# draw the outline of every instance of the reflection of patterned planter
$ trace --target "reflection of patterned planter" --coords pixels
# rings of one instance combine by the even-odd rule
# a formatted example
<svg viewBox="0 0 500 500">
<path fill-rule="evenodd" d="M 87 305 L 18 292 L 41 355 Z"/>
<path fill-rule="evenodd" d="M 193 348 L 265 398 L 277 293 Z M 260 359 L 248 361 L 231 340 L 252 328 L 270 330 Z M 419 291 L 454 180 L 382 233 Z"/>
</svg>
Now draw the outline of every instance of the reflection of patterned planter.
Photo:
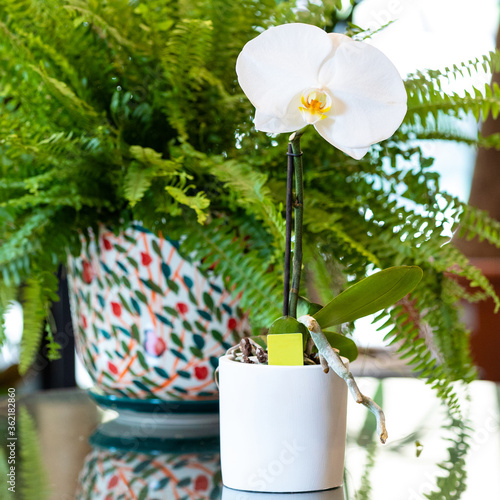
<svg viewBox="0 0 500 500">
<path fill-rule="evenodd" d="M 219 453 L 174 453 L 153 455 L 133 452 L 94 449 L 86 458 L 79 480 L 79 484 L 75 497 L 78 500 L 151 499 L 172 499 L 211 500 L 220 499 L 221 491 Z"/>
<path fill-rule="evenodd" d="M 98 237 L 98 245 L 92 235 L 90 245 L 84 246 L 80 258 L 69 257 L 68 268 L 71 307 L 78 353 L 95 384 L 106 394 L 131 398 L 147 398 L 197 400 L 208 400 L 218 398 L 212 375 L 219 356 L 233 343 L 232 336 L 243 329 L 243 321 L 237 303 L 224 288 L 221 278 L 203 273 L 193 264 L 183 259 L 177 251 L 178 244 L 167 239 L 159 238 L 140 226 L 134 225 L 117 236 L 102 227 Z"/>
</svg>

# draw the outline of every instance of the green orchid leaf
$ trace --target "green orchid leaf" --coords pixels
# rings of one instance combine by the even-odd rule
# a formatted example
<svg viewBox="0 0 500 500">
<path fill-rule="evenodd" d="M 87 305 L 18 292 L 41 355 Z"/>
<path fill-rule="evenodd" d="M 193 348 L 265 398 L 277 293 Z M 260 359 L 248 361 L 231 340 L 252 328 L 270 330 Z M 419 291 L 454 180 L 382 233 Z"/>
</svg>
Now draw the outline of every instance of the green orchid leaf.
<svg viewBox="0 0 500 500">
<path fill-rule="evenodd" d="M 295 318 L 288 316 L 284 316 L 274 321 L 269 329 L 268 334 L 275 334 L 298 333 L 303 333 L 303 344 L 305 350 L 309 337 L 310 339 L 310 334 L 306 326 L 298 322 Z"/>
<path fill-rule="evenodd" d="M 307 313 L 309 315 L 313 315 L 323 308 L 324 307 L 320 304 L 311 302 Z"/>
<path fill-rule="evenodd" d="M 323 306 L 319 304 L 311 302 L 305 297 L 299 296 L 297 306 L 297 317 L 300 317 L 304 315 L 313 315 L 320 310 Z"/>
<path fill-rule="evenodd" d="M 298 297 L 297 306 L 297 317 L 300 317 L 308 314 L 309 307 L 310 301 L 304 297 L 300 296 Z"/>
<path fill-rule="evenodd" d="M 314 317 L 323 329 L 331 326 L 353 321 L 357 319 L 374 313 L 390 306 L 408 294 L 421 280 L 423 273 L 419 266 L 400 266 L 386 269 L 366 278 L 345 290 L 317 312 Z"/>
<path fill-rule="evenodd" d="M 297 333 L 301 333 L 305 335 L 309 335 L 309 331 L 307 329 L 303 324 L 298 322 L 295 318 L 288 316 L 284 316 L 274 321 L 269 329 L 268 334 L 276 334 Z"/>
<path fill-rule="evenodd" d="M 339 350 L 339 354 L 347 359 L 351 362 L 355 360 L 358 356 L 358 350 L 357 346 L 353 340 L 341 334 L 325 331 L 323 332 L 331 346 L 332 347 Z"/>
</svg>

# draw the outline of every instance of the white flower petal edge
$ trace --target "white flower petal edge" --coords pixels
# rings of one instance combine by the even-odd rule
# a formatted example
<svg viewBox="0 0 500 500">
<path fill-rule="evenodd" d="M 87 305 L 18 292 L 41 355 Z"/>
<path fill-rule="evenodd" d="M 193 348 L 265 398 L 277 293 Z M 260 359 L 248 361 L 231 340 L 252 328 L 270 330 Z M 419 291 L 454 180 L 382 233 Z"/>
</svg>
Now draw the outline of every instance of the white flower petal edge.
<svg viewBox="0 0 500 500">
<path fill-rule="evenodd" d="M 236 68 L 239 83 L 244 92 L 256 109 L 267 114 L 274 114 L 280 119 L 286 114 L 290 101 L 305 89 L 316 85 L 318 72 L 324 60 L 331 54 L 334 47 L 332 41 L 324 31 L 314 26 L 298 23 L 293 23 L 270 28 L 246 44 L 237 59 Z"/>
</svg>

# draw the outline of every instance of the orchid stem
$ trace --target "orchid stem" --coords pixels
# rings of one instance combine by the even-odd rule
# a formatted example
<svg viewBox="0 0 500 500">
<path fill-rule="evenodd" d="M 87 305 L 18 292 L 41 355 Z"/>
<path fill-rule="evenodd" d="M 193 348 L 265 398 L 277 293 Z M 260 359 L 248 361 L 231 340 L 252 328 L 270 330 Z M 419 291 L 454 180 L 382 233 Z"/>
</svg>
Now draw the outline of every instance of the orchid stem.
<svg viewBox="0 0 500 500">
<path fill-rule="evenodd" d="M 287 180 L 286 203 L 286 230 L 285 247 L 284 270 L 284 281 L 283 304 L 283 316 L 289 316 L 290 294 L 290 275 L 291 253 L 291 242 L 292 220 L 292 209 L 293 187 L 293 157 L 292 146 L 289 142 L 287 156 L 288 156 L 287 167 Z"/>
<path fill-rule="evenodd" d="M 291 135 L 289 141 L 291 146 L 294 170 L 295 186 L 294 219 L 294 235 L 295 239 L 294 244 L 292 275 L 292 283 L 290 293 L 290 300 L 289 315 L 295 319 L 297 315 L 297 305 L 300 288 L 302 261 L 303 214 L 303 169 L 302 154 L 300 146 L 300 140 L 303 130 L 295 132 Z"/>
</svg>

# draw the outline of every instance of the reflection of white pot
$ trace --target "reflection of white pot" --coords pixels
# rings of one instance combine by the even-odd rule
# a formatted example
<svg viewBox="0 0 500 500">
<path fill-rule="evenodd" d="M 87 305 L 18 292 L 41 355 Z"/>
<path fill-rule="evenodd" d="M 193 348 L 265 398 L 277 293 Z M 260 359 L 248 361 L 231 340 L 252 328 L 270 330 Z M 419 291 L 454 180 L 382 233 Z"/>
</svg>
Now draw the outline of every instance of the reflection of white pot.
<svg viewBox="0 0 500 500">
<path fill-rule="evenodd" d="M 342 485 L 346 433 L 347 387 L 344 381 L 331 371 L 325 375 L 320 365 L 310 366 L 272 366 L 238 363 L 225 356 L 220 358 L 219 371 L 221 440 L 221 464 L 224 485 L 232 489 L 265 492 L 305 492 L 331 489 Z"/>
<path fill-rule="evenodd" d="M 287 494 L 286 500 L 345 500 L 343 488 L 337 488 L 332 490 L 301 493 L 295 493 Z M 222 492 L 222 496 L 221 500 L 283 500 L 282 497 L 273 493 L 260 493 L 234 490 L 224 487 Z"/>
</svg>

